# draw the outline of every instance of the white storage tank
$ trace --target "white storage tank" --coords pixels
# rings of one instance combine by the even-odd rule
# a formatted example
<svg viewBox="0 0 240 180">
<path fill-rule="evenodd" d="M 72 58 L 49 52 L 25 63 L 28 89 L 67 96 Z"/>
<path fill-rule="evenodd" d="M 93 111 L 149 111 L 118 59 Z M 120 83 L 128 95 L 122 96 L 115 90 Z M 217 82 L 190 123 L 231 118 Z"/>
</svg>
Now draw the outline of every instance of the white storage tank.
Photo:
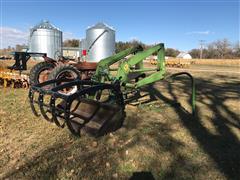
<svg viewBox="0 0 240 180">
<path fill-rule="evenodd" d="M 53 59 L 58 59 L 59 56 L 62 56 L 62 32 L 57 28 L 51 24 L 50 23 L 49 21 L 42 21 L 42 22 L 38 24 L 31 29 L 30 30 L 29 47 L 29 51 L 32 52 L 47 53 L 47 56 Z"/>
<path fill-rule="evenodd" d="M 111 27 L 103 23 L 97 23 L 97 24 L 93 26 L 88 28 L 86 31 L 86 42 L 87 50 L 89 50 L 87 53 L 87 61 L 92 62 L 98 62 L 102 59 L 110 56 L 114 54 L 115 52 L 115 30 Z"/>
</svg>

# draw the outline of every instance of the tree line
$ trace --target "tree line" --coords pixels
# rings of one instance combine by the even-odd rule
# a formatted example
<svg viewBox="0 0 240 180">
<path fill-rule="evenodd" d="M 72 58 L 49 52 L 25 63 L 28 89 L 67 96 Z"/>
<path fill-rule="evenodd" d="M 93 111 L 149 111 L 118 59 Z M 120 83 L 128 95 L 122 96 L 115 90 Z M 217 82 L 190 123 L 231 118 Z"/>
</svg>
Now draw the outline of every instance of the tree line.
<svg viewBox="0 0 240 180">
<path fill-rule="evenodd" d="M 221 39 L 223 40 L 218 40 L 210 43 L 205 46 L 202 50 L 202 58 L 209 59 L 229 59 L 240 58 L 240 46 L 239 42 L 235 43 L 231 43 L 230 41 L 226 39 Z M 189 52 L 193 58 L 199 58 L 200 56 L 201 50 L 199 49 L 193 49 Z"/>
<path fill-rule="evenodd" d="M 226 39 L 221 39 L 223 40 L 218 40 L 205 45 L 205 46 L 202 50 L 202 58 L 209 59 L 231 59 L 240 58 L 240 46 L 239 42 L 235 43 L 235 44 Z M 116 52 L 119 52 L 125 49 L 133 46 L 138 44 L 143 46 L 143 48 L 147 48 L 152 46 L 154 45 L 147 45 L 139 41 L 135 40 L 132 41 L 126 42 L 124 42 L 120 41 L 116 43 Z M 171 57 L 175 57 L 181 52 L 177 49 L 171 48 L 166 48 L 165 51 L 165 55 Z M 200 58 L 201 51 L 200 47 L 199 49 L 193 49 L 188 52 L 193 58 Z"/>
<path fill-rule="evenodd" d="M 223 40 L 218 40 L 205 45 L 202 49 L 202 58 L 207 59 L 233 59 L 240 58 L 240 44 L 239 42 L 235 43 L 233 43 L 226 39 L 221 39 Z M 143 42 L 137 40 L 134 40 L 130 41 L 125 41 L 127 42 L 120 41 L 116 42 L 116 52 L 119 52 L 131 47 L 138 45 L 140 45 L 145 49 L 146 49 L 153 46 L 154 45 L 148 45 L 143 43 Z M 5 48 L 0 50 L 0 55 L 3 55 L 13 51 L 21 51 L 23 47 L 26 47 L 26 45 L 21 45 L 17 44 L 15 47 L 11 47 Z M 68 39 L 63 42 L 63 46 L 68 47 L 79 47 L 79 40 L 77 39 Z M 166 48 L 165 51 L 165 55 L 171 57 L 175 57 L 181 52 L 177 49 L 173 48 Z M 199 47 L 199 49 L 193 49 L 188 52 L 193 58 L 200 58 L 201 51 Z"/>
</svg>

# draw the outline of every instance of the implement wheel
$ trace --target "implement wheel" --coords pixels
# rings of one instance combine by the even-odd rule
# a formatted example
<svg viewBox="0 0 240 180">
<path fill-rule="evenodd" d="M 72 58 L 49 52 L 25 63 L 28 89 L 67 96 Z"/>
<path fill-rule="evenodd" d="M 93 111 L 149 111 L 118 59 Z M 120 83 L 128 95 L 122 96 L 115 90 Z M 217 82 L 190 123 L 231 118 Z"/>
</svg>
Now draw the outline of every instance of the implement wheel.
<svg viewBox="0 0 240 180">
<path fill-rule="evenodd" d="M 81 75 L 79 71 L 74 67 L 70 65 L 60 65 L 58 66 L 52 70 L 48 77 L 49 80 L 54 79 L 63 79 L 65 80 L 58 84 L 58 83 L 53 84 L 53 87 L 55 87 L 57 86 L 65 83 L 76 79 L 80 79 L 81 77 Z M 67 88 L 61 91 L 62 93 L 67 94 L 71 94 L 77 91 L 77 87 L 70 87 L 72 88 Z"/>
<path fill-rule="evenodd" d="M 29 78 L 30 84 L 31 85 L 35 85 L 48 80 L 48 76 L 51 71 L 52 71 L 55 66 L 54 64 L 46 62 L 41 62 L 37 64 L 31 69 Z"/>
</svg>

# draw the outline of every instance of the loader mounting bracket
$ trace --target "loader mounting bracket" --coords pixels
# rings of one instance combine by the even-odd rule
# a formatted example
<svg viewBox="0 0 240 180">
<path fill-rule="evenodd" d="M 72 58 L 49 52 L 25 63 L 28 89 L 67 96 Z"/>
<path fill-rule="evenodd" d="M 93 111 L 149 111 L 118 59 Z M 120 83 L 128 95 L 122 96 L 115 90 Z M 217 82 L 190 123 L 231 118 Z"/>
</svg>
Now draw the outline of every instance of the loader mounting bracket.
<svg viewBox="0 0 240 180">
<path fill-rule="evenodd" d="M 17 70 L 21 71 L 23 70 L 27 70 L 27 62 L 30 58 L 32 56 L 39 56 L 46 57 L 47 55 L 46 53 L 42 53 L 30 52 L 14 52 L 14 57 L 15 63 L 13 65 L 8 67 L 8 69 L 13 70 Z"/>
</svg>

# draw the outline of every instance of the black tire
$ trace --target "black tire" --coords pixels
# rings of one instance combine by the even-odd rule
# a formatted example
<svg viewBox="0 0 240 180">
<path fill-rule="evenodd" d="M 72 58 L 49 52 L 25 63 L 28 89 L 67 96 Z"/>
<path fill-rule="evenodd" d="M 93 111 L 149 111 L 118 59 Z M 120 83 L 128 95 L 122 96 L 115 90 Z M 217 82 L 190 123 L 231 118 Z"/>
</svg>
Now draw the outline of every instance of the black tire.
<svg viewBox="0 0 240 180">
<path fill-rule="evenodd" d="M 74 67 L 70 65 L 58 65 L 58 66 L 54 68 L 52 72 L 49 74 L 48 78 L 49 80 L 54 79 L 60 78 L 59 77 L 59 75 L 65 72 L 69 72 L 73 74 L 74 76 L 75 74 L 75 78 L 80 78 L 81 76 L 79 71 Z"/>
<path fill-rule="evenodd" d="M 46 62 L 41 62 L 37 64 L 31 69 L 29 78 L 30 84 L 31 85 L 39 84 L 40 83 L 39 81 L 39 77 L 40 73 L 46 70 L 49 70 L 54 68 L 54 64 L 53 64 Z"/>
<path fill-rule="evenodd" d="M 49 74 L 48 78 L 49 80 L 56 79 L 60 78 L 64 76 L 66 78 L 64 75 L 65 72 L 69 73 L 75 77 L 69 78 L 72 79 L 81 79 L 81 73 L 74 67 L 70 65 L 58 65 L 58 66 L 54 68 L 52 72 Z M 51 85 L 53 86 L 51 87 L 55 87 L 59 85 L 55 83 Z M 75 92 L 77 87 L 75 87 L 75 90 L 71 91 L 70 89 L 69 93 L 74 92 Z M 64 94 L 66 93 L 65 91 Z"/>
</svg>

